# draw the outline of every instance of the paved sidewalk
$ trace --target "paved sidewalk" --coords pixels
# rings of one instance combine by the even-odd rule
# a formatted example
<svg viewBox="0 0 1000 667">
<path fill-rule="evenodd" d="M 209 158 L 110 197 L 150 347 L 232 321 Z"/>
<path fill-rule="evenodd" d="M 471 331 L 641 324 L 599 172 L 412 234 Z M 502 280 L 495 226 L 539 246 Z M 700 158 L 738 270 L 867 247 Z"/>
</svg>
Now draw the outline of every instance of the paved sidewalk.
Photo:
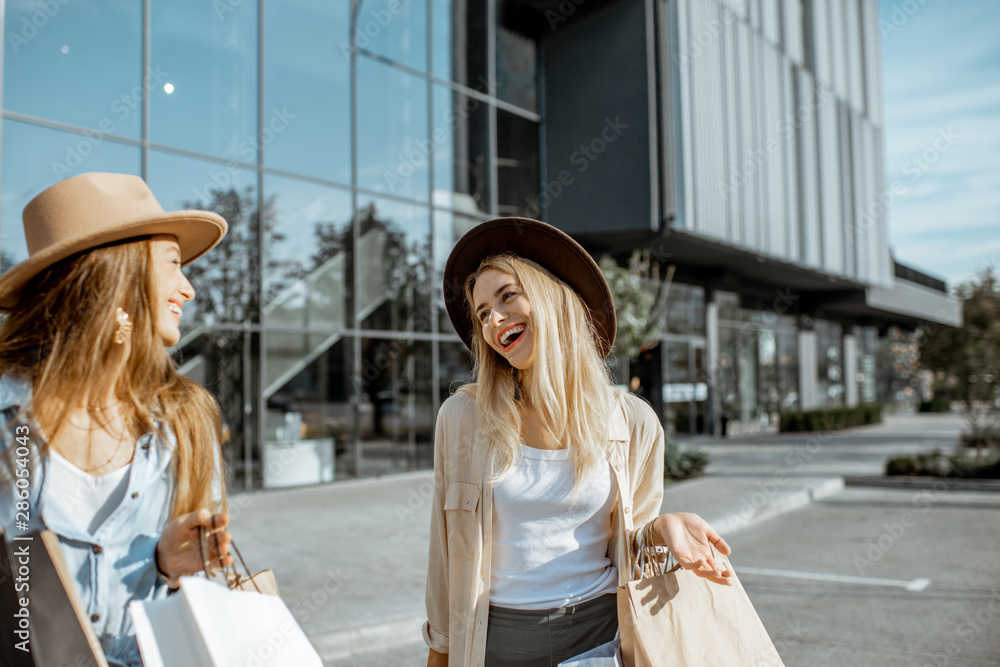
<svg viewBox="0 0 1000 667">
<path fill-rule="evenodd" d="M 333 661 L 374 649 L 383 650 L 419 643 L 424 614 L 424 592 L 429 532 L 429 499 L 433 485 L 433 474 L 424 472 L 303 489 L 236 494 L 231 500 L 233 535 L 251 569 L 274 568 L 283 598 L 325 661 Z M 662 511 L 689 511 L 701 514 L 724 536 L 760 520 L 800 507 L 843 488 L 840 478 L 804 478 L 773 490 L 747 479 L 705 478 L 667 487 Z"/>
</svg>

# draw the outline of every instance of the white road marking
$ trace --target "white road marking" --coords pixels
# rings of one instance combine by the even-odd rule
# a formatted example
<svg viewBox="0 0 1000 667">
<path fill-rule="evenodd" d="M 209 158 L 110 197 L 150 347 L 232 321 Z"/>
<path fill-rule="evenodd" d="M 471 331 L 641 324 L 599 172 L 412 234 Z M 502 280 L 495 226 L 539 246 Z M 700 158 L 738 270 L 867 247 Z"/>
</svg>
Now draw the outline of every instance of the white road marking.
<svg viewBox="0 0 1000 667">
<path fill-rule="evenodd" d="M 738 567 L 737 574 L 745 573 L 758 575 L 831 582 L 902 588 L 907 591 L 914 592 L 920 592 L 926 589 L 932 581 L 928 578 L 917 578 L 909 580 L 864 577 L 821 573 L 816 573 L 753 567 Z"/>
</svg>

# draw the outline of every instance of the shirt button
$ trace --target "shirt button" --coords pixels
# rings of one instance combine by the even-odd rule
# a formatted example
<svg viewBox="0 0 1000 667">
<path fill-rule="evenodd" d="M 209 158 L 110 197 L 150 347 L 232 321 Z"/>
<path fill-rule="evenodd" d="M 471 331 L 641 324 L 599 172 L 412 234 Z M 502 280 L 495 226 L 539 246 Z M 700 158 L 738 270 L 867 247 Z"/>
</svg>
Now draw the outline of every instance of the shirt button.
<svg viewBox="0 0 1000 667">
<path fill-rule="evenodd" d="M 96 613 L 95 613 L 91 615 L 90 619 L 92 623 L 97 623 L 100 619 L 100 615 Z"/>
<path fill-rule="evenodd" d="M 630 510 L 630 507 L 626 506 L 624 509 L 624 513 L 628 514 Z"/>
<path fill-rule="evenodd" d="M 621 464 L 618 464 L 615 466 L 616 470 L 621 471 L 623 467 Z"/>
<path fill-rule="evenodd" d="M 101 546 L 96 544 L 92 546 L 92 550 L 94 554 L 98 554 L 102 553 L 103 550 Z"/>
<path fill-rule="evenodd" d="M 131 497 L 133 498 L 131 499 L 136 499 L 138 498 L 140 494 L 138 492 L 134 492 Z"/>
</svg>

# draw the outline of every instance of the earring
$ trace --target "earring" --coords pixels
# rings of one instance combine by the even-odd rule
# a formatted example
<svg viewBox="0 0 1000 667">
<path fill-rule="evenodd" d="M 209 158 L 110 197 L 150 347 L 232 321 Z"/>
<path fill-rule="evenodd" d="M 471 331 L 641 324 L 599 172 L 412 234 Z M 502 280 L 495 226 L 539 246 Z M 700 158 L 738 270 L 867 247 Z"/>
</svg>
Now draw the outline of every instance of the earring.
<svg viewBox="0 0 1000 667">
<path fill-rule="evenodd" d="M 118 325 L 114 335 L 114 340 L 116 344 L 124 344 L 130 337 L 134 324 L 130 321 L 128 313 L 124 311 L 120 306 L 116 310 L 116 318 Z"/>
</svg>

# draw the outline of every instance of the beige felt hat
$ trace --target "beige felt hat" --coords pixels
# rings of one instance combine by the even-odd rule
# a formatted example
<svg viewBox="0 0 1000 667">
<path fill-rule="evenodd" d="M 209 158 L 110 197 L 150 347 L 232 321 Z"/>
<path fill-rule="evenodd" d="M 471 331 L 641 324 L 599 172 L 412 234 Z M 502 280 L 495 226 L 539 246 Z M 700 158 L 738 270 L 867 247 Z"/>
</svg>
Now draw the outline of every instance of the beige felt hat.
<svg viewBox="0 0 1000 667">
<path fill-rule="evenodd" d="M 41 192 L 26 207 L 22 215 L 29 258 L 0 276 L 0 311 L 7 311 L 16 306 L 28 282 L 42 271 L 59 261 L 83 251 L 117 241 L 158 234 L 175 235 L 180 247 L 182 264 L 186 265 L 205 254 L 223 238 L 227 230 L 227 223 L 222 217 L 212 212 L 193 210 L 165 212 L 143 180 L 133 175 L 94 172 L 81 174 L 62 181 Z"/>
</svg>

